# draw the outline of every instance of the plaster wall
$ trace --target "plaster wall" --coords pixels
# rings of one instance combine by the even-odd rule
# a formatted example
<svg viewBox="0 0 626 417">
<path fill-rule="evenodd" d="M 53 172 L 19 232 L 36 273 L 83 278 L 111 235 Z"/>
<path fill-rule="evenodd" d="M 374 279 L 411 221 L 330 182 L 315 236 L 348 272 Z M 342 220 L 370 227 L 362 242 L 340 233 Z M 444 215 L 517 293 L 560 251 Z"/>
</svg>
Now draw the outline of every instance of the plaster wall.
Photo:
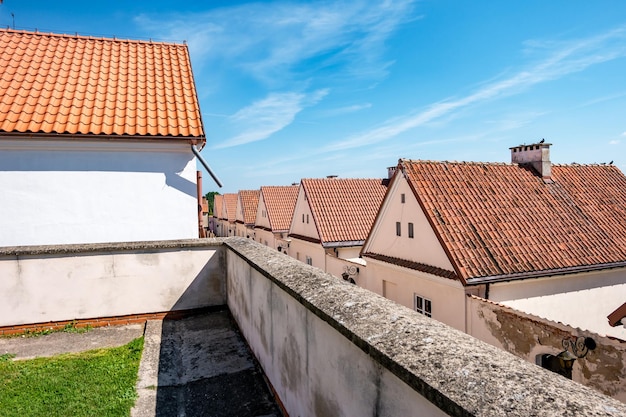
<svg viewBox="0 0 626 417">
<path fill-rule="evenodd" d="M 312 261 L 312 265 L 321 269 L 326 270 L 326 254 L 320 243 L 314 243 L 292 237 L 289 245 L 288 252 L 289 256 L 306 264 L 306 256 L 310 257 Z"/>
<path fill-rule="evenodd" d="M 525 313 L 475 297 L 468 297 L 468 333 L 477 338 L 509 352 L 532 363 L 536 363 L 538 355 L 546 354 L 557 355 L 565 349 L 563 341 L 589 337 L 593 339 L 598 346 L 584 357 L 575 360 L 572 371 L 572 379 L 621 401 L 626 403 L 626 363 L 623 359 L 626 355 L 626 341 L 602 336 L 595 333 L 568 326 Z"/>
<path fill-rule="evenodd" d="M 296 234 L 313 238 L 314 239 L 320 239 L 310 207 L 303 187 L 300 187 L 290 228 L 289 234 Z"/>
<path fill-rule="evenodd" d="M 124 250 L 118 246 L 107 247 L 100 245 L 90 252 L 77 251 L 73 244 L 65 251 L 26 253 L 0 256 L 0 326 L 107 317 L 197 308 L 225 304 L 223 248 L 219 246 L 197 249 L 138 247 L 131 251 Z"/>
<path fill-rule="evenodd" d="M 432 301 L 432 318 L 442 322 L 464 332 L 466 327 L 465 320 L 465 290 L 460 282 L 423 273 L 365 257 L 367 264 L 365 271 L 358 281 L 359 286 L 384 296 L 410 309 L 414 309 L 414 296 L 418 295 Z"/>
<path fill-rule="evenodd" d="M 370 252 L 422 263 L 452 271 L 453 268 L 416 199 L 407 181 L 400 172 L 394 179 L 381 206 L 381 210 L 376 220 L 364 249 L 364 252 Z M 414 225 L 414 237 L 409 239 L 408 228 L 409 222 Z M 401 223 L 401 236 L 397 236 L 396 229 L 396 221 Z M 400 202 L 402 193 L 405 197 L 405 203 Z"/>
<path fill-rule="evenodd" d="M 343 279 L 342 274 L 347 271 L 353 279 L 358 283 L 361 275 L 361 271 L 363 271 L 365 267 L 361 264 L 357 263 L 344 259 L 336 257 L 332 255 L 326 254 L 326 272 L 338 278 Z M 351 269 L 354 273 L 350 274 Z M 358 267 L 358 272 L 356 271 Z"/>
<path fill-rule="evenodd" d="M 28 141 L 0 140 L 0 188 L 3 194 L 0 206 L 0 246 L 8 246 L 180 239 L 197 237 L 196 161 L 188 144 L 119 142 L 39 141 L 34 139 Z"/>
<path fill-rule="evenodd" d="M 271 229 L 271 225 L 269 219 L 266 205 L 264 199 L 263 193 L 260 193 L 258 206 L 257 207 L 257 211 L 255 221 L 255 225 L 267 228 L 267 229 Z"/>
</svg>

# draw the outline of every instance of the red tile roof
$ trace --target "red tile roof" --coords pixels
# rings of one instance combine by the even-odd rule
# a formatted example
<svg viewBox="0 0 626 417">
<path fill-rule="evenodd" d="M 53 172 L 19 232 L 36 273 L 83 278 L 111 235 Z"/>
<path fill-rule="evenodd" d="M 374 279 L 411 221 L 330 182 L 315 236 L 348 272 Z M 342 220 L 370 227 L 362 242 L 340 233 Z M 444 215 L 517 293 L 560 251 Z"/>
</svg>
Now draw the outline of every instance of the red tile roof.
<svg viewBox="0 0 626 417">
<path fill-rule="evenodd" d="M 272 231 L 288 231 L 290 226 L 297 199 L 299 186 L 262 186 L 260 190 L 266 207 L 268 218 Z"/>
<path fill-rule="evenodd" d="M 257 211 L 260 192 L 259 190 L 240 190 L 238 194 L 241 201 L 243 214 L 244 218 L 244 224 L 255 224 Z"/>
<path fill-rule="evenodd" d="M 0 132 L 17 133 L 163 137 L 173 139 L 203 138 L 204 134 L 187 46 L 178 44 L 97 38 L 8 30 L 0 30 Z"/>
<path fill-rule="evenodd" d="M 385 194 L 387 181 L 380 179 L 354 179 L 327 178 L 323 179 L 302 179 L 301 184 L 310 206 L 312 213 L 322 244 L 333 242 L 363 242 L 366 238 L 372 225 Z"/>
<path fill-rule="evenodd" d="M 214 196 L 213 211 L 213 216 L 219 219 L 223 218 L 223 196 L 219 194 L 215 194 Z"/>
<path fill-rule="evenodd" d="M 531 169 L 515 164 L 493 163 L 459 163 L 401 160 L 399 164 L 455 268 L 457 274 L 464 279 L 522 274 L 543 271 L 567 269 L 574 270 L 595 265 L 615 264 L 626 261 L 626 177 L 613 165 L 552 165 L 552 183 L 546 183 Z"/>
<path fill-rule="evenodd" d="M 224 219 L 226 219 L 230 222 L 235 222 L 236 218 L 236 214 L 237 202 L 238 194 L 232 193 L 228 193 L 223 196 L 224 200 L 224 204 L 226 211 L 222 213 Z"/>
</svg>

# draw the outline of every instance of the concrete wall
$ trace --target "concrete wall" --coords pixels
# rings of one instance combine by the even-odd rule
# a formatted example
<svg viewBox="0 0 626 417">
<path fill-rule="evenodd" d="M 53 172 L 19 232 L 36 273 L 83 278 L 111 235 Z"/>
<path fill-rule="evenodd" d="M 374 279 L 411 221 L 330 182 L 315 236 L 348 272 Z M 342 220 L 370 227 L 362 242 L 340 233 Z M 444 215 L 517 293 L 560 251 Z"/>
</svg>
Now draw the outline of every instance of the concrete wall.
<svg viewBox="0 0 626 417">
<path fill-rule="evenodd" d="M 289 414 L 293 416 L 408 416 L 455 415 L 459 416 L 598 415 L 611 416 L 626 415 L 626 405 L 523 360 L 436 321 L 429 319 L 359 287 L 352 285 L 248 240 L 230 239 L 224 242 L 231 249 L 227 253 L 227 300 L 231 312 Z"/>
<path fill-rule="evenodd" d="M 589 351 L 584 358 L 576 359 L 572 370 L 572 380 L 595 389 L 621 401 L 626 402 L 626 342 L 619 339 L 604 337 L 594 333 L 571 327 L 517 311 L 507 307 L 475 297 L 468 297 L 468 314 L 469 326 L 468 333 L 479 339 L 505 350 L 532 363 L 536 363 L 538 355 L 547 354 L 556 355 L 564 350 L 563 341 L 589 337 L 593 339 L 597 345 L 596 349 Z"/>
<path fill-rule="evenodd" d="M 122 142 L 106 141 L 95 142 L 39 140 L 4 140 L 0 141 L 0 189 L 3 193 L 0 208 L 0 246 L 139 241 L 193 238 L 197 237 L 196 162 L 188 144 Z"/>
<path fill-rule="evenodd" d="M 125 244 L 108 245 L 104 244 L 42 247 L 3 248 L 0 252 L 0 326 L 41 323 L 56 321 L 97 318 L 180 310 L 225 304 L 224 271 L 224 248 L 218 245 L 195 248 L 196 240 L 192 246 L 183 243 Z"/>
<path fill-rule="evenodd" d="M 20 298 L 14 313 L 4 306 L 0 318 L 8 315 L 64 320 L 96 314 L 114 315 L 160 311 L 164 308 L 181 309 L 227 304 L 290 416 L 359 416 L 364 415 L 397 416 L 480 415 L 484 416 L 573 415 L 617 416 L 626 415 L 626 405 L 536 366 L 436 321 L 429 319 L 373 293 L 340 280 L 248 239 L 230 238 L 138 243 L 17 248 L 0 248 L 1 270 L 0 307 Z"/>
</svg>

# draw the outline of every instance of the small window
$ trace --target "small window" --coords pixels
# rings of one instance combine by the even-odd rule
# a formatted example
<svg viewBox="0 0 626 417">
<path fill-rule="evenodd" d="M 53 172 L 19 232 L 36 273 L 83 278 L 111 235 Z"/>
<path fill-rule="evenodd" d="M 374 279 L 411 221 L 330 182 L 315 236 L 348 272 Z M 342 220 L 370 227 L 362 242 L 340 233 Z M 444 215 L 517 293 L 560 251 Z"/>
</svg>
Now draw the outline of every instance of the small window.
<svg viewBox="0 0 626 417">
<path fill-rule="evenodd" d="M 414 296 L 415 300 L 415 311 L 428 317 L 432 317 L 432 301 L 421 296 L 415 294 Z"/>
<path fill-rule="evenodd" d="M 413 223 L 408 223 L 408 237 L 410 238 L 414 238 L 414 227 Z"/>
<path fill-rule="evenodd" d="M 305 214 L 302 214 L 302 223 L 306 222 L 305 221 Z"/>
<path fill-rule="evenodd" d="M 396 234 L 397 236 L 401 236 L 401 224 L 400 222 L 396 222 Z"/>
<path fill-rule="evenodd" d="M 306 256 L 306 262 L 308 265 L 312 265 L 312 258 L 308 256 Z"/>
<path fill-rule="evenodd" d="M 401 203 L 404 204 L 405 202 L 405 195 L 403 192 L 401 195 Z"/>
<path fill-rule="evenodd" d="M 309 224 L 309 216 L 307 213 L 306 218 L 306 223 Z"/>
</svg>

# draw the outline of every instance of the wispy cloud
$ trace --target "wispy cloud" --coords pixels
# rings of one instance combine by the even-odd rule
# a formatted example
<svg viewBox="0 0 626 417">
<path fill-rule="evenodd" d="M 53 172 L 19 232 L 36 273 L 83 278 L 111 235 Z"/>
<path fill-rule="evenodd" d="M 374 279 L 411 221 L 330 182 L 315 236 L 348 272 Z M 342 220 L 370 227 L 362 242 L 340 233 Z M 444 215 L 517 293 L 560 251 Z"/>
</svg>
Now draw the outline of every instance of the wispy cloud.
<svg viewBox="0 0 626 417">
<path fill-rule="evenodd" d="M 161 38 L 187 40 L 191 53 L 196 63 L 222 61 L 268 83 L 273 83 L 295 74 L 306 77 L 318 70 L 331 68 L 331 73 L 370 78 L 385 77 L 390 62 L 383 61 L 384 42 L 403 23 L 418 18 L 412 14 L 414 0 L 383 1 L 374 3 L 367 0 L 353 1 L 318 1 L 299 5 L 290 2 L 256 3 L 214 9 L 208 12 L 173 16 L 137 16 L 135 22 Z"/>
<path fill-rule="evenodd" d="M 240 132 L 233 137 L 215 146 L 215 148 L 226 148 L 245 144 L 266 139 L 273 134 L 281 130 L 292 123 L 298 113 L 305 107 L 315 105 L 328 94 L 328 90 L 322 89 L 309 94 L 292 92 L 282 93 L 272 93 L 263 99 L 255 102 L 240 110 L 228 119 L 233 126 L 242 126 Z"/>
<path fill-rule="evenodd" d="M 608 142 L 610 143 L 608 144 L 613 145 L 618 145 L 622 142 L 619 140 L 612 140 Z M 623 136 L 626 136 L 626 131 L 624 135 L 623 133 Z"/>
<path fill-rule="evenodd" d="M 321 112 L 321 115 L 325 117 L 332 117 L 352 113 L 371 108 L 373 104 L 369 103 L 364 103 L 360 104 L 357 104 L 346 106 L 328 109 Z"/>
<path fill-rule="evenodd" d="M 388 140 L 400 134 L 473 105 L 519 93 L 534 85 L 563 77 L 569 74 L 581 71 L 591 66 L 626 56 L 626 25 L 591 38 L 557 44 L 558 48 L 551 50 L 547 57 L 537 63 L 506 78 L 487 83 L 473 93 L 461 98 L 450 98 L 429 105 L 424 109 L 388 120 L 378 127 L 329 146 L 328 151 L 352 148 Z M 540 43 L 536 42 L 531 45 L 536 48 Z M 541 47 L 548 47 L 545 43 Z"/>
</svg>

